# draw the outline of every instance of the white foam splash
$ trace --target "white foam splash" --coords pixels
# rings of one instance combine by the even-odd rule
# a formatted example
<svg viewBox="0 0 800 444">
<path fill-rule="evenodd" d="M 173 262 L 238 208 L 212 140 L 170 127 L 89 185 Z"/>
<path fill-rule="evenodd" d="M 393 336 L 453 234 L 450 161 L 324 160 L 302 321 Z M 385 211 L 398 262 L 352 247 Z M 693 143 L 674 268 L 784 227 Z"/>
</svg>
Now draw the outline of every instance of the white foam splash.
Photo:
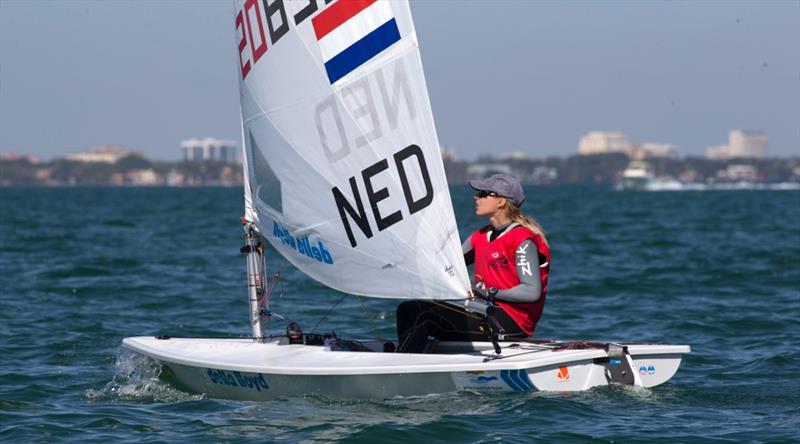
<svg viewBox="0 0 800 444">
<path fill-rule="evenodd" d="M 195 395 L 178 390 L 159 378 L 162 369 L 159 363 L 149 358 L 120 348 L 115 365 L 115 376 L 101 389 L 90 389 L 86 391 L 86 397 L 91 400 L 99 401 L 106 400 L 116 400 L 150 402 L 170 402 L 203 399 L 205 395 Z"/>
</svg>

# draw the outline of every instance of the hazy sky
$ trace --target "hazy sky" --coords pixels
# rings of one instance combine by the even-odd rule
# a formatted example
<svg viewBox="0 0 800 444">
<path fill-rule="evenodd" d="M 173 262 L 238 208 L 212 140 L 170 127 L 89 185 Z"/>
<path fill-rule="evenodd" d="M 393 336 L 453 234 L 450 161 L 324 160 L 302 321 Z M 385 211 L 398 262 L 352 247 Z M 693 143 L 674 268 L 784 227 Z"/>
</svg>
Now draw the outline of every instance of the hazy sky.
<svg viewBox="0 0 800 444">
<path fill-rule="evenodd" d="M 590 130 L 620 130 L 640 142 L 673 143 L 684 154 L 703 154 L 708 146 L 725 144 L 729 129 L 766 130 L 770 140 L 770 156 L 800 155 L 800 1 L 622 2 L 459 1 L 425 0 L 411 3 L 440 141 L 468 160 L 487 152 L 523 151 L 533 156 L 574 154 L 581 135 Z M 231 1 L 30 1 L 0 0 L 0 151 L 30 153 L 46 158 L 110 143 L 139 149 L 153 159 L 178 159 L 180 140 L 196 136 L 239 140 L 239 109 L 233 9 Z"/>
</svg>

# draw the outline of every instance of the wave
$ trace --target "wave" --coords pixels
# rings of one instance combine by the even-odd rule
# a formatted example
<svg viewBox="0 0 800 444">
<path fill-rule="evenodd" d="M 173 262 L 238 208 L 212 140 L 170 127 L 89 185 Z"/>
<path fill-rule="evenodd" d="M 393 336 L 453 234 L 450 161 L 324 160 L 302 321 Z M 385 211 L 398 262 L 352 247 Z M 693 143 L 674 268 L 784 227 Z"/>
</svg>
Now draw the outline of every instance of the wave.
<svg viewBox="0 0 800 444">
<path fill-rule="evenodd" d="M 169 403 L 205 399 L 205 394 L 190 394 L 179 390 L 160 378 L 162 371 L 161 364 L 147 357 L 133 353 L 120 347 L 115 364 L 115 373 L 112 379 L 101 389 L 90 389 L 85 391 L 85 399 L 96 402 L 114 402 L 118 401 L 148 403 L 156 402 L 161 403 Z"/>
</svg>

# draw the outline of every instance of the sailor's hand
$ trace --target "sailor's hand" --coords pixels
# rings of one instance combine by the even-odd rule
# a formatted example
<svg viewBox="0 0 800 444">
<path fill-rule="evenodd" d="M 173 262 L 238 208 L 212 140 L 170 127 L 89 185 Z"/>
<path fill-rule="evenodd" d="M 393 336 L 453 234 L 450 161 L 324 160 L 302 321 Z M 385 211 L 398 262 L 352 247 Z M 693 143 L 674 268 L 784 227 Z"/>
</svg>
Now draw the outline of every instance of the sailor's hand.
<svg viewBox="0 0 800 444">
<path fill-rule="evenodd" d="M 472 290 L 475 297 L 486 301 L 493 302 L 497 291 L 496 287 L 489 287 L 488 289 L 481 283 L 473 285 Z"/>
</svg>

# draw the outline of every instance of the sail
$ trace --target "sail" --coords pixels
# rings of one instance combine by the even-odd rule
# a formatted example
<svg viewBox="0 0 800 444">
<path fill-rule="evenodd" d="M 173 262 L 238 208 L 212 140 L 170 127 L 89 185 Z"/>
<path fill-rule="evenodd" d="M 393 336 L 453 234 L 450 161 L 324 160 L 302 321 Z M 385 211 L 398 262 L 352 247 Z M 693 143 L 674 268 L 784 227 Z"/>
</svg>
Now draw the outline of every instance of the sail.
<svg viewBox="0 0 800 444">
<path fill-rule="evenodd" d="M 248 215 L 275 249 L 300 270 L 329 287 L 352 294 L 376 297 L 412 299 L 464 299 L 470 287 L 423 74 L 419 48 L 407 1 L 346 0 L 324 1 L 247 0 L 234 3 L 246 175 L 245 192 Z"/>
</svg>

